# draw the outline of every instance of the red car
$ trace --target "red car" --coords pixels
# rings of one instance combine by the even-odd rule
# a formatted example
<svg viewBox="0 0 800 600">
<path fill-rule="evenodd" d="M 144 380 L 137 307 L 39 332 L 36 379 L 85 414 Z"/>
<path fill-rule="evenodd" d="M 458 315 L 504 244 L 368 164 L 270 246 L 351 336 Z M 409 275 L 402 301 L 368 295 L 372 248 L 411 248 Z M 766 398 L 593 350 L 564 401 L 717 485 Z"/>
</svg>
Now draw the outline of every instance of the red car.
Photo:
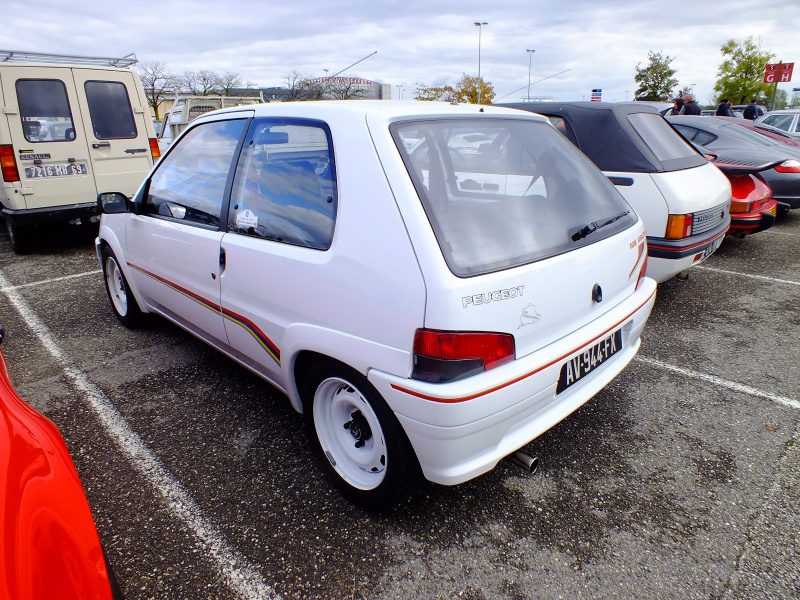
<svg viewBox="0 0 800 600">
<path fill-rule="evenodd" d="M 34 410 L 20 398 L 10 380 L 5 356 L 0 349 L 0 483 L 0 598 L 18 600 L 108 599 L 121 597 L 107 564 L 85 493 L 63 438 L 53 422 Z M 0 325 L 0 343 L 5 334 Z"/>
<path fill-rule="evenodd" d="M 777 217 L 778 202 L 772 198 L 772 191 L 757 173 L 776 167 L 781 161 L 757 152 L 728 149 L 715 153 L 706 148 L 698 147 L 710 162 L 719 168 L 728 178 L 731 184 L 732 193 L 730 210 L 731 224 L 727 234 L 740 238 L 767 229 L 773 225 Z"/>
</svg>

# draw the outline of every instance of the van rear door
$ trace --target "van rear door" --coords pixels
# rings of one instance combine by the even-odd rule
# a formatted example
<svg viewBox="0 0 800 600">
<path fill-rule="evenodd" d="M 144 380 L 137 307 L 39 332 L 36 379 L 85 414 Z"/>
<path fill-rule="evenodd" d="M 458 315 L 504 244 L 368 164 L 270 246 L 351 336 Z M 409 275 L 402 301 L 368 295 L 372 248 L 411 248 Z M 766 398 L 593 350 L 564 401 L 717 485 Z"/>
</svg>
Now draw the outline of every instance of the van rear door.
<svg viewBox="0 0 800 600">
<path fill-rule="evenodd" d="M 4 103 L 3 117 L 7 122 L 20 177 L 21 203 L 9 199 L 12 208 L 19 210 L 92 203 L 97 195 L 88 145 L 84 133 L 83 117 L 70 69 L 63 67 L 22 66 L 6 65 L 3 70 L 1 81 Z"/>
<path fill-rule="evenodd" d="M 143 90 L 132 72 L 111 70 L 73 69 L 75 85 L 86 125 L 85 130 L 98 191 L 120 191 L 131 197 L 153 166 L 149 138 L 156 138 Z"/>
</svg>

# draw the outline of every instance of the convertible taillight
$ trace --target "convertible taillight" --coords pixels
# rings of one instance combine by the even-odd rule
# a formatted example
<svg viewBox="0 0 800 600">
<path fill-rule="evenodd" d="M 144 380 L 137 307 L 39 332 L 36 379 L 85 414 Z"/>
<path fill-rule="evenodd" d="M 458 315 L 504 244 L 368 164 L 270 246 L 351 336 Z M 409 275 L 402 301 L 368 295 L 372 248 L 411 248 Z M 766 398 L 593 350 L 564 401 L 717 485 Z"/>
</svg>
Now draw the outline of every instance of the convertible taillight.
<svg viewBox="0 0 800 600">
<path fill-rule="evenodd" d="M 501 365 L 514 359 L 515 353 L 514 337 L 510 334 L 486 332 L 460 332 L 419 329 L 415 332 L 414 345 L 414 361 L 412 378 L 424 381 L 439 383 L 457 380 Z"/>
<path fill-rule="evenodd" d="M 670 214 L 668 217 L 665 239 L 683 239 L 692 235 L 693 219 L 693 214 Z"/>
<path fill-rule="evenodd" d="M 4 182 L 16 182 L 20 181 L 19 173 L 17 167 L 12 145 L 0 145 L 0 166 L 2 173 L 2 178 Z"/>
<path fill-rule="evenodd" d="M 800 161 L 793 159 L 788 159 L 779 165 L 775 167 L 775 170 L 782 173 L 800 173 Z"/>
</svg>

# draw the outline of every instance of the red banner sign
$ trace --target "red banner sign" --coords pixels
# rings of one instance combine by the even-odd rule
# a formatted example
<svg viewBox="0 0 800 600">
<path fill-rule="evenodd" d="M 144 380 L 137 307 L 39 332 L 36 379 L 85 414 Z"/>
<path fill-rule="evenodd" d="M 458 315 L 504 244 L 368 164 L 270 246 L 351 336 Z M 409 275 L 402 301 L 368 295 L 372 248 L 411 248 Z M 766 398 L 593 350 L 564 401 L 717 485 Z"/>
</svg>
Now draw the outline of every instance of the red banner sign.
<svg viewBox="0 0 800 600">
<path fill-rule="evenodd" d="M 794 63 L 778 63 L 776 64 L 767 64 L 766 67 L 763 82 L 768 84 L 777 83 L 785 83 L 791 81 Z"/>
</svg>

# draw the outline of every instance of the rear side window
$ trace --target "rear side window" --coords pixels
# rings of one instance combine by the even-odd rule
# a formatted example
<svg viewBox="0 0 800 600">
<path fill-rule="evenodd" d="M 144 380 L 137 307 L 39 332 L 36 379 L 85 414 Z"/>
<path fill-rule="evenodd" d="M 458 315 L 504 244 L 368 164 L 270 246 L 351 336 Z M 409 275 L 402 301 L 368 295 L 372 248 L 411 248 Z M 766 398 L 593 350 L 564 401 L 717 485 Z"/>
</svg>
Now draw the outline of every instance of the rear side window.
<svg viewBox="0 0 800 600">
<path fill-rule="evenodd" d="M 627 115 L 628 120 L 659 161 L 666 167 L 669 161 L 699 157 L 698 153 L 685 140 L 682 136 L 677 135 L 660 114 L 646 113 L 635 113 Z"/>
<path fill-rule="evenodd" d="M 481 118 L 418 121 L 392 124 L 391 130 L 427 215 L 449 268 L 456 276 L 467 277 L 538 261 L 606 238 L 630 227 L 638 219 L 612 185 L 582 154 L 548 124 L 539 121 Z M 589 236 L 572 238 L 587 226 L 594 231 Z"/>
<path fill-rule="evenodd" d="M 131 139 L 137 137 L 137 129 L 126 86 L 123 82 L 103 81 L 87 81 L 84 86 L 93 130 L 95 138 L 104 140 L 113 139 Z"/>
<path fill-rule="evenodd" d="M 75 132 L 66 88 L 63 82 L 59 80 L 17 80 L 16 89 L 23 131 L 26 141 L 30 142 L 71 141 L 75 139 Z"/>
<path fill-rule="evenodd" d="M 226 185 L 234 154 L 244 129 L 246 121 L 241 119 L 202 124 L 188 131 L 178 144 L 163 158 L 150 180 L 144 212 L 155 216 L 177 220 L 189 224 L 218 228 Z"/>
<path fill-rule="evenodd" d="M 240 157 L 234 181 L 227 230 L 243 235 L 321 250 L 329 248 L 332 241 L 336 211 L 336 181 L 331 139 L 327 126 L 317 121 L 277 119 L 261 119 L 253 122 Z"/>
</svg>

